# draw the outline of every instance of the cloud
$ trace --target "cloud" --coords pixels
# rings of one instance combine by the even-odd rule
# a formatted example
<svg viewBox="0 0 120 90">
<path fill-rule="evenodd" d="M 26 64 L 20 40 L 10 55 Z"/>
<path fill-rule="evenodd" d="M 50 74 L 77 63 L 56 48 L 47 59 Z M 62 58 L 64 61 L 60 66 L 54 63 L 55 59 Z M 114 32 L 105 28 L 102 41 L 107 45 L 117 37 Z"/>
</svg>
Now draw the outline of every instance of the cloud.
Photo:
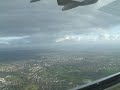
<svg viewBox="0 0 120 90">
<path fill-rule="evenodd" d="M 56 39 L 55 41 L 56 43 L 60 43 L 63 42 L 61 43 L 65 42 L 63 43 L 70 42 L 75 42 L 73 43 L 77 42 L 75 43 L 82 42 L 86 42 L 91 41 L 95 42 L 108 41 L 120 41 L 120 32 L 115 33 L 117 32 L 115 31 L 109 30 L 111 31 L 104 31 L 98 32 L 94 32 L 90 33 L 92 32 L 89 33 L 77 34 L 63 35 L 63 36 Z"/>
<path fill-rule="evenodd" d="M 9 40 L 1 40 L 1 43 L 7 44 L 11 45 L 12 48 L 13 44 L 8 44 L 10 43 L 14 43 L 17 47 L 18 45 L 19 48 L 21 41 L 23 46 L 28 42 L 30 41 L 31 44 L 29 45 L 36 45 L 40 46 L 41 44 L 50 46 L 56 44 L 56 42 L 70 41 L 79 41 L 84 40 L 83 37 L 85 38 L 89 38 L 95 40 L 91 34 L 91 38 L 89 35 L 84 35 L 87 33 L 93 33 L 97 31 L 109 31 L 109 30 L 117 25 L 119 25 L 120 19 L 120 18 L 102 12 L 97 9 L 104 5 L 113 0 L 99 0 L 99 2 L 95 4 L 87 6 L 79 7 L 68 11 L 62 12 L 61 9 L 63 7 L 58 6 L 56 0 L 51 0 L 53 1 L 47 0 L 41 0 L 41 2 L 33 3 L 34 4 L 29 4 L 29 0 L 11 0 L 13 1 L 6 0 L 2 0 L 0 4 L 0 37 L 9 37 Z M 15 38 L 14 36 L 21 36 L 19 37 L 26 36 L 30 36 L 29 39 L 31 40 L 25 39 L 11 39 L 11 41 L 9 36 L 11 36 Z M 101 34 L 103 35 L 99 35 L 99 37 L 103 38 L 105 38 L 105 35 Z M 74 33 L 78 33 L 80 35 L 74 35 Z M 69 33 L 73 33 L 73 35 L 71 34 Z M 56 41 L 55 43 L 54 41 L 55 39 Z M 96 36 L 97 39 L 98 37 L 98 36 Z M 57 37 L 57 41 L 56 39 Z"/>
<path fill-rule="evenodd" d="M 9 45 L 9 42 L 5 41 L 0 41 L 0 45 Z"/>
<path fill-rule="evenodd" d="M 7 45 L 18 42 L 19 41 L 23 41 L 24 43 L 24 39 L 26 39 L 30 37 L 28 36 L 11 36 L 9 37 L 0 37 L 0 44 L 6 44 Z M 25 42 L 26 42 L 26 41 L 25 40 Z M 28 42 L 28 41 L 27 40 L 27 42 Z M 22 43 L 21 42 L 21 44 L 22 44 Z"/>
<path fill-rule="evenodd" d="M 80 41 L 81 37 L 82 36 L 72 35 L 67 35 L 62 38 L 60 38 L 56 39 L 56 43 L 57 42 L 70 41 Z"/>
</svg>

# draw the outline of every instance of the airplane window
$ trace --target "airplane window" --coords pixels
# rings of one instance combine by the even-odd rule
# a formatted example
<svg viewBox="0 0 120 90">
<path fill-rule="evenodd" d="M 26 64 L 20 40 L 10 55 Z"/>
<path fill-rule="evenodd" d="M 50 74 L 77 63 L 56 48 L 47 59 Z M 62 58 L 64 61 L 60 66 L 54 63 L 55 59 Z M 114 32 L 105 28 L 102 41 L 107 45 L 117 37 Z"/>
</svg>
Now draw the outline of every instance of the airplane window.
<svg viewBox="0 0 120 90">
<path fill-rule="evenodd" d="M 110 87 L 114 85 L 119 83 L 120 76 L 116 76 L 120 71 L 120 9 L 120 0 L 1 0 L 0 5 L 0 90 L 70 90 L 68 89 L 74 90 L 74 88 L 83 86 L 87 88 L 88 84 L 92 85 L 100 85 L 101 90 L 106 89 L 106 85 Z M 116 87 L 110 88 L 106 90 L 120 90 L 120 85 L 116 85 Z M 78 90 L 99 90 L 94 87 L 91 89 L 75 89 Z M 107 80 L 114 76 L 118 79 L 110 79 L 110 83 L 109 86 Z"/>
</svg>

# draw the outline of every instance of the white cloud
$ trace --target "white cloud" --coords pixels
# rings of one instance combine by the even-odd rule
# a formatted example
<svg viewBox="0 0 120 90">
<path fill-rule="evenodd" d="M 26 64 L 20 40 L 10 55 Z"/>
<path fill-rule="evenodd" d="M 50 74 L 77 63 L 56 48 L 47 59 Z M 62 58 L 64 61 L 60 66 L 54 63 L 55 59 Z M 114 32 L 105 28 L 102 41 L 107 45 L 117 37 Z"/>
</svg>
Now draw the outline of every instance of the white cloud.
<svg viewBox="0 0 120 90">
<path fill-rule="evenodd" d="M 105 41 L 119 41 L 120 39 L 120 32 L 114 31 L 103 31 L 99 32 L 101 31 L 97 32 L 90 33 L 84 34 L 86 33 L 80 34 L 76 34 L 70 35 L 72 34 L 68 35 L 63 35 L 63 36 L 56 39 L 57 44 L 58 43 L 63 42 L 69 42 L 67 41 L 72 42 L 75 41 L 73 42 L 78 42 L 85 41 L 83 42 L 92 41 L 96 42 Z"/>
<path fill-rule="evenodd" d="M 8 45 L 12 43 L 13 42 L 21 40 L 28 38 L 30 37 L 28 36 L 12 36 L 10 37 L 0 37 L 0 44 L 4 44 Z"/>
<path fill-rule="evenodd" d="M 5 41 L 17 40 L 27 38 L 30 36 L 12 36 L 10 37 L 0 37 L 0 40 L 7 40 Z"/>
<path fill-rule="evenodd" d="M 56 39 L 56 43 L 57 42 L 70 41 L 80 41 L 81 37 L 82 36 L 72 35 L 67 35 L 62 38 L 60 38 Z"/>
<path fill-rule="evenodd" d="M 110 40 L 110 36 L 111 37 L 108 33 L 104 32 L 103 32 L 99 34 L 99 40 Z"/>
</svg>

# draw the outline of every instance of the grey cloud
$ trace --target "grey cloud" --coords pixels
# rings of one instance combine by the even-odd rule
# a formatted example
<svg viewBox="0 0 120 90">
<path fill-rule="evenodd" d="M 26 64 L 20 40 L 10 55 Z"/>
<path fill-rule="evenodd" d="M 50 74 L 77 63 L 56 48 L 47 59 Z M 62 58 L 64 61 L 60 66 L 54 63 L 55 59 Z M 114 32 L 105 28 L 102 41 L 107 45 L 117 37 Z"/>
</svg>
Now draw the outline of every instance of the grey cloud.
<svg viewBox="0 0 120 90">
<path fill-rule="evenodd" d="M 63 12 L 61 11 L 61 7 L 57 6 L 57 4 L 56 0 L 50 0 L 52 1 L 47 0 L 43 0 L 40 2 L 31 4 L 30 5 L 29 0 L 11 0 L 13 1 L 7 0 L 3 0 L 5 1 L 1 1 L 0 6 L 0 36 L 14 36 L 29 35 L 30 37 L 30 41 L 35 44 L 42 44 L 46 43 L 50 44 L 54 43 L 54 40 L 60 35 L 68 33 L 86 33 L 96 31 L 100 29 L 98 28 L 104 28 L 102 29 L 107 30 L 110 28 L 115 26 L 119 24 L 120 20 L 120 19 L 115 17 L 115 16 L 110 15 L 97 10 L 97 7 L 98 9 L 99 5 L 94 5 L 83 7 L 79 7 L 69 11 Z"/>
</svg>

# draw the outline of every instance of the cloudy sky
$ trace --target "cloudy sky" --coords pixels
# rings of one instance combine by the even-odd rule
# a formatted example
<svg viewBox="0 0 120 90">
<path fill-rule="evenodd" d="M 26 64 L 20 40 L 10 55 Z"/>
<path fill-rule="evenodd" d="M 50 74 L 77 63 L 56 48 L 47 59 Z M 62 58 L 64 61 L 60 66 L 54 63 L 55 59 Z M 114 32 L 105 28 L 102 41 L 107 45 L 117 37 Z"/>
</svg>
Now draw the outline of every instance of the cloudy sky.
<svg viewBox="0 0 120 90">
<path fill-rule="evenodd" d="M 68 11 L 61 11 L 62 7 L 58 6 L 56 0 L 42 0 L 39 2 L 34 3 L 30 4 L 29 2 L 31 2 L 28 0 L 1 0 L 0 7 L 0 48 L 15 47 L 23 47 L 27 46 L 32 47 L 43 47 L 41 46 L 51 47 L 63 45 L 77 44 L 77 45 L 85 43 L 113 43 L 118 44 L 120 41 L 120 17 L 110 14 L 104 12 L 100 10 L 100 8 L 107 5 L 111 2 L 116 0 L 99 0 L 99 2 L 95 4 L 87 6 L 79 7 L 76 8 Z"/>
</svg>

